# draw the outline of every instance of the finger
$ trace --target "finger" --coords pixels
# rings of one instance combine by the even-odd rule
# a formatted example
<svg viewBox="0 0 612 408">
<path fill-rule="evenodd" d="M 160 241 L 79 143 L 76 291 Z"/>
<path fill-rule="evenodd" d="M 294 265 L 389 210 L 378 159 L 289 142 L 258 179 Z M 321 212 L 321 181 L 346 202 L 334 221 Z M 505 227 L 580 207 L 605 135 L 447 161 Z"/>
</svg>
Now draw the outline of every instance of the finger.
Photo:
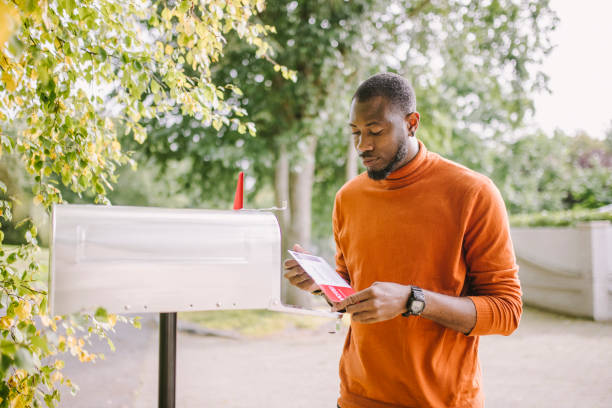
<svg viewBox="0 0 612 408">
<path fill-rule="evenodd" d="M 305 273 L 305 271 L 302 266 L 297 263 L 293 264 L 289 264 L 289 266 L 285 265 L 285 268 L 284 266 L 285 271 L 296 270 L 298 270 L 302 272 L 303 273 Z"/>
<path fill-rule="evenodd" d="M 311 277 L 309 275 L 305 274 L 301 275 L 299 275 L 294 278 L 294 280 L 298 283 L 309 281 L 313 281 Z"/>
<path fill-rule="evenodd" d="M 293 251 L 298 252 L 309 254 L 310 254 L 310 252 L 306 250 L 300 245 L 296 243 L 293 247 Z"/>
<path fill-rule="evenodd" d="M 294 286 L 299 287 L 299 285 L 304 281 L 289 280 L 289 283 Z"/>
<path fill-rule="evenodd" d="M 305 273 L 304 269 L 299 265 L 294 265 L 294 266 L 286 268 L 285 267 L 285 272 L 291 272 L 300 271 L 300 273 Z"/>
<path fill-rule="evenodd" d="M 310 282 L 314 283 L 314 281 L 307 275 L 298 275 L 300 276 L 295 276 L 291 278 L 288 278 L 291 284 L 295 286 L 299 286 L 301 284 L 306 282 Z"/>
<path fill-rule="evenodd" d="M 315 282 L 311 280 L 307 280 L 299 283 L 296 286 L 301 289 L 310 291 L 314 283 Z"/>
<path fill-rule="evenodd" d="M 291 284 L 296 285 L 299 283 L 303 282 L 305 280 L 301 275 L 299 276 L 294 276 L 287 278 L 290 282 Z"/>
<path fill-rule="evenodd" d="M 308 276 L 306 272 L 303 269 L 299 268 L 293 268 L 288 270 L 287 270 L 284 276 L 289 279 L 293 278 L 293 277 L 305 275 Z"/>
<path fill-rule="evenodd" d="M 334 312 L 345 313 L 346 311 L 347 310 L 343 307 L 337 307 L 339 306 L 339 302 L 337 302 L 331 301 L 331 310 Z"/>
<path fill-rule="evenodd" d="M 346 312 L 352 314 L 369 311 L 375 311 L 374 303 L 373 299 L 368 299 L 368 300 L 351 305 L 346 306 Z"/>
<path fill-rule="evenodd" d="M 284 267 L 287 268 L 292 268 L 298 266 L 300 266 L 299 262 L 293 259 L 286 259 L 283 264 Z"/>
<path fill-rule="evenodd" d="M 339 310 L 348 307 L 346 306 L 354 304 L 370 299 L 372 296 L 372 292 L 370 287 L 364 290 L 353 294 L 349 296 L 337 304 Z"/>
</svg>

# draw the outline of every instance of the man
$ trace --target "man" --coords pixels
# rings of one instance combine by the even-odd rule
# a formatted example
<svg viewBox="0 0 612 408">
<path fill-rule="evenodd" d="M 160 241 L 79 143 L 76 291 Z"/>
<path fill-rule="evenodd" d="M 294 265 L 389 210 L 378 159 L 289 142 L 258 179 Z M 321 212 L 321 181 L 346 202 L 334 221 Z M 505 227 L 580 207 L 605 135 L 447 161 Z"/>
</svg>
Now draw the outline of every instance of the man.
<svg viewBox="0 0 612 408">
<path fill-rule="evenodd" d="M 496 334 L 508 335 L 517 328 L 522 311 L 521 292 L 504 203 L 497 189 L 488 178 L 429 151 L 415 136 L 419 123 L 414 91 L 405 78 L 387 73 L 373 76 L 360 85 L 352 100 L 349 123 L 358 151 L 368 172 L 346 183 L 336 195 L 333 216 L 337 271 L 358 292 L 333 307 L 351 314 L 351 322 L 340 363 L 340 394 L 338 405 L 343 408 L 438 407 L 482 407 L 484 403 L 477 352 L 479 335 Z M 319 288 L 294 261 L 285 261 L 286 275 L 291 283 L 314 293 Z"/>
</svg>

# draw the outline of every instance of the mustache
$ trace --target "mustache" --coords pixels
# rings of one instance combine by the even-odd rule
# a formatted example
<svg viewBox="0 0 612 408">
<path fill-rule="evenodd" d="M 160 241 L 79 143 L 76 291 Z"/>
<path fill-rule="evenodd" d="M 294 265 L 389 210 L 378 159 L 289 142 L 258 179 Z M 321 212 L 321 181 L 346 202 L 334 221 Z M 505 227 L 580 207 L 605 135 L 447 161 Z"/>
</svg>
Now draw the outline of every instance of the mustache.
<svg viewBox="0 0 612 408">
<path fill-rule="evenodd" d="M 362 158 L 370 158 L 374 157 L 374 155 L 370 153 L 359 153 L 359 157 Z"/>
</svg>

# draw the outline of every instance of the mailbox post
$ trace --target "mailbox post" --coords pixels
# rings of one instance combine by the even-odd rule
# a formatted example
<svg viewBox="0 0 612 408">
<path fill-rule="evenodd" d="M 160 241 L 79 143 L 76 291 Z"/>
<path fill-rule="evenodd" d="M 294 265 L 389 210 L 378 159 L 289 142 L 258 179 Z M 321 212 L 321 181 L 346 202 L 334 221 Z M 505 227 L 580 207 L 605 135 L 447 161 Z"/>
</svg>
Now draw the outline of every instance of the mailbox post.
<svg viewBox="0 0 612 408">
<path fill-rule="evenodd" d="M 53 206 L 50 246 L 49 301 L 51 313 L 60 315 L 78 312 L 92 312 L 100 306 L 113 313 L 160 313 L 159 390 L 159 408 L 174 408 L 176 377 L 176 336 L 177 312 L 202 310 L 261 309 L 321 316 L 335 318 L 337 313 L 287 307 L 280 300 L 281 274 L 281 237 L 278 222 L 272 213 L 252 210 L 224 211 L 116 206 L 76 205 L 63 204 Z"/>
<path fill-rule="evenodd" d="M 160 313 L 159 348 L 159 363 L 158 402 L 159 408 L 174 408 L 176 399 L 175 395 L 176 387 L 176 350 L 177 328 L 177 312 L 171 313 Z"/>
</svg>

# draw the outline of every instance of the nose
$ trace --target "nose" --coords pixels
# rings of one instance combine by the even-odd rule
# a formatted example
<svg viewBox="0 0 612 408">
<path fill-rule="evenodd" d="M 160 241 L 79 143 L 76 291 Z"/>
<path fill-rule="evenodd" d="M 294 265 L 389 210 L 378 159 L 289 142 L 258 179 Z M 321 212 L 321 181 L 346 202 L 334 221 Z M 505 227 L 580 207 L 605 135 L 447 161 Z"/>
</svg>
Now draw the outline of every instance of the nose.
<svg viewBox="0 0 612 408">
<path fill-rule="evenodd" d="M 366 137 L 368 136 L 361 135 L 356 138 L 355 143 L 357 149 L 360 153 L 363 152 L 372 151 L 374 148 L 371 138 Z"/>
</svg>

